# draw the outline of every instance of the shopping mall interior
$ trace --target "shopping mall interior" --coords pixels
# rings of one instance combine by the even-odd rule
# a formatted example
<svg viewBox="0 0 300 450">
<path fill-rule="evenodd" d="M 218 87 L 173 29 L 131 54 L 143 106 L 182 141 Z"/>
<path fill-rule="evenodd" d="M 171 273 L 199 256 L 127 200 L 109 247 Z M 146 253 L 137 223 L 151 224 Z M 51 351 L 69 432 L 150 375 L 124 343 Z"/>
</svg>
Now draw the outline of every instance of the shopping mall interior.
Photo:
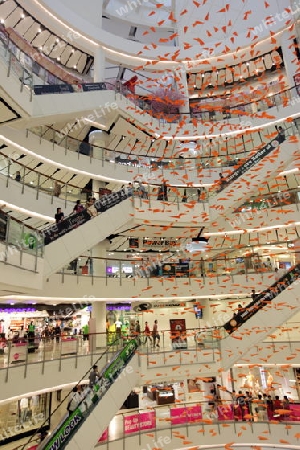
<svg viewBox="0 0 300 450">
<path fill-rule="evenodd" d="M 0 381 L 0 445 L 7 450 L 93 450 L 125 450 L 135 448 L 150 450 L 203 449 L 300 449 L 300 215 L 300 139 L 300 5 L 294 0 L 101 0 L 0 0 Z"/>
</svg>

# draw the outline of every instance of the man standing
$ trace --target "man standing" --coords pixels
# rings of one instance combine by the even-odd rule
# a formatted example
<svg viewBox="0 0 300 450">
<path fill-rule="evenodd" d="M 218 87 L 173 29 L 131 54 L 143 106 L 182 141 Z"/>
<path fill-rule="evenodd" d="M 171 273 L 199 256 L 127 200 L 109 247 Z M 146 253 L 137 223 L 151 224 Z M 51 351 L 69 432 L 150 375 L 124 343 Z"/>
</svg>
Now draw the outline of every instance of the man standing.
<svg viewBox="0 0 300 450">
<path fill-rule="evenodd" d="M 160 347 L 159 343 L 160 337 L 158 333 L 158 327 L 157 320 L 155 320 L 154 323 L 152 333 L 153 343 L 153 347 Z M 157 345 L 156 343 L 157 340 Z"/>
<path fill-rule="evenodd" d="M 94 386 L 97 383 L 100 378 L 99 370 L 97 365 L 94 365 L 91 372 L 90 371 L 89 380 L 89 386 L 92 390 Z"/>
</svg>

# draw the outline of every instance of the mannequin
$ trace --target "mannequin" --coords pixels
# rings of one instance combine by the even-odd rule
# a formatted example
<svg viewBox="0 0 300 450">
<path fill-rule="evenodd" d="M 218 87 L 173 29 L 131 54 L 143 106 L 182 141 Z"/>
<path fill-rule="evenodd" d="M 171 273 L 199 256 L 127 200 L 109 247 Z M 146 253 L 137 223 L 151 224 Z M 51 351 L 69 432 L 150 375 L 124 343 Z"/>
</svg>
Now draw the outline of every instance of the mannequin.
<svg viewBox="0 0 300 450">
<path fill-rule="evenodd" d="M 270 372 L 268 372 L 267 382 L 267 386 L 270 390 L 272 388 L 273 378 Z"/>
<path fill-rule="evenodd" d="M 22 398 L 20 401 L 20 421 L 22 426 L 25 421 L 26 421 L 28 411 L 29 401 L 28 403 L 28 398 Z"/>
<path fill-rule="evenodd" d="M 247 376 L 246 375 L 247 383 L 248 387 L 253 389 L 254 385 L 254 383 L 255 379 L 253 374 L 252 374 L 250 370 Z"/>
</svg>

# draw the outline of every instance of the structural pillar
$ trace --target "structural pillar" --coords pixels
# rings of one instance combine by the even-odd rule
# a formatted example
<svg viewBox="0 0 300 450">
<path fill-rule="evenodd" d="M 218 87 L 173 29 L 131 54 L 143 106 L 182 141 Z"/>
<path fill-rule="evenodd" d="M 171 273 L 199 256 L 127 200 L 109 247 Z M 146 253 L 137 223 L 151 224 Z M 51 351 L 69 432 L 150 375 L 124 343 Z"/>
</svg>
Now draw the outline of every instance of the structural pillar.
<svg viewBox="0 0 300 450">
<path fill-rule="evenodd" d="M 106 301 L 93 301 L 92 304 L 92 310 L 89 329 L 90 335 L 90 343 L 91 351 L 95 351 L 97 347 L 98 348 L 106 348 L 107 344 L 106 333 Z"/>
<path fill-rule="evenodd" d="M 94 56 L 94 82 L 100 82 L 105 81 L 105 63 L 106 63 L 104 50 L 103 50 L 100 46 L 95 49 Z"/>
<path fill-rule="evenodd" d="M 300 65 L 296 53 L 295 49 L 294 38 L 296 38 L 296 33 L 294 29 L 291 31 L 287 30 L 282 33 L 281 40 L 281 48 L 282 48 L 284 64 L 286 69 L 287 79 L 290 87 L 294 86 L 295 82 L 294 77 L 297 72 L 300 72 Z"/>
<path fill-rule="evenodd" d="M 181 114 L 189 114 L 190 110 L 189 99 L 188 85 L 187 80 L 187 75 L 186 70 L 184 64 L 181 64 L 174 70 L 177 89 L 181 94 L 183 97 L 183 103 L 180 107 L 179 109 Z"/>
</svg>

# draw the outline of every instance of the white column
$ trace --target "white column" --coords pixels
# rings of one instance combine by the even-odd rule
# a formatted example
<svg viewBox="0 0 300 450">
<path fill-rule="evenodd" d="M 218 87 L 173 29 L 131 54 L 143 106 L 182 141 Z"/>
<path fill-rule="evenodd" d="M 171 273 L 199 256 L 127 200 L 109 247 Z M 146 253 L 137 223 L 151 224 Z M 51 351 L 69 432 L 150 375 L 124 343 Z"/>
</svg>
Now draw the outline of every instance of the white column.
<svg viewBox="0 0 300 450">
<path fill-rule="evenodd" d="M 91 256 L 93 259 L 93 275 L 97 277 L 97 276 L 104 277 L 106 276 L 106 265 L 107 249 L 108 251 L 110 245 L 109 241 L 105 240 L 101 242 L 96 246 L 92 248 L 90 252 Z"/>
<path fill-rule="evenodd" d="M 291 31 L 287 30 L 282 33 L 281 40 L 281 48 L 282 48 L 284 64 L 286 69 L 288 83 L 289 83 L 290 87 L 294 86 L 295 82 L 294 79 L 294 75 L 299 71 L 298 64 L 298 60 L 297 56 L 295 52 L 295 48 L 293 40 L 296 36 L 295 35 L 295 30 Z"/>
<path fill-rule="evenodd" d="M 94 82 L 100 82 L 105 80 L 105 65 L 106 61 L 105 58 L 105 54 L 102 48 L 98 46 L 94 53 Z"/>
<path fill-rule="evenodd" d="M 106 301 L 94 301 L 92 304 L 92 317 L 90 323 L 90 333 L 102 333 L 100 334 L 96 334 L 96 338 L 97 339 L 93 338 L 93 334 L 91 334 L 90 339 L 90 343 L 94 349 L 99 347 L 104 348 L 106 347 Z"/>
<path fill-rule="evenodd" d="M 184 99 L 184 103 L 180 108 L 180 113 L 189 113 L 190 109 L 189 102 L 189 96 L 187 80 L 187 76 L 185 66 L 182 64 L 176 68 L 174 72 L 175 72 L 175 77 L 177 88 L 178 91 L 183 95 Z"/>
</svg>

